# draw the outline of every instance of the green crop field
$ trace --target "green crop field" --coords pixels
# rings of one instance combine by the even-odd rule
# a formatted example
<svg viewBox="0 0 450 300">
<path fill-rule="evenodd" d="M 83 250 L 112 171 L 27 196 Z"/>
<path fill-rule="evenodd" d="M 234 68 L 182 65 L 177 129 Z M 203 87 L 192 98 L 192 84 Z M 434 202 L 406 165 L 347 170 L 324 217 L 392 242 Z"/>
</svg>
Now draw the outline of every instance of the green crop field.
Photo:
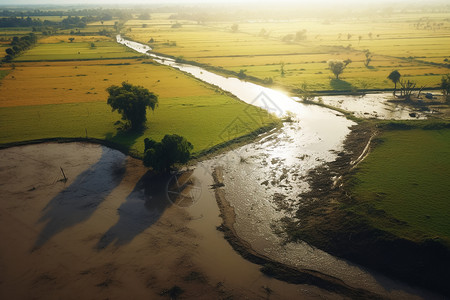
<svg viewBox="0 0 450 300">
<path fill-rule="evenodd" d="M 34 19 L 38 19 L 42 21 L 46 21 L 59 22 L 62 20 L 67 18 L 67 16 L 33 16 L 30 18 Z"/>
<path fill-rule="evenodd" d="M 380 136 L 381 142 L 360 165 L 351 180 L 352 184 L 351 193 L 358 203 L 348 208 L 367 217 L 375 226 L 392 232 L 397 235 L 413 239 L 428 237 L 440 237 L 450 241 L 450 203 L 449 199 L 450 191 L 449 179 L 450 175 L 450 130 L 431 130 L 413 129 L 415 130 L 387 131 Z M 400 225 L 396 222 L 386 221 L 386 215 L 406 223 L 406 225 Z M 380 214 L 380 210 L 387 214 Z"/>
<path fill-rule="evenodd" d="M 22 55 L 14 59 L 14 61 L 41 61 L 64 60 L 77 60 L 117 58 L 136 57 L 141 56 L 140 54 L 135 52 L 124 46 L 112 41 L 104 41 L 94 42 L 95 47 L 91 47 L 91 43 L 85 42 L 76 42 L 76 36 L 75 41 L 71 43 L 69 41 L 50 44 L 39 44 Z"/>
<path fill-rule="evenodd" d="M 111 112 L 110 107 L 104 102 L 84 103 L 52 104 L 36 106 L 4 107 L 0 108 L 0 143 L 6 143 L 46 138 L 61 137 L 86 137 L 86 130 L 89 137 L 115 141 L 142 153 L 144 146 L 143 139 L 148 137 L 159 141 L 166 134 L 178 134 L 187 138 L 194 146 L 194 152 L 198 152 L 240 136 L 247 134 L 271 123 L 276 119 L 259 109 L 224 95 L 166 98 L 160 99 L 158 108 L 153 112 L 148 110 L 147 117 L 147 128 L 144 133 L 134 134 L 118 134 L 114 123 L 120 119 L 120 114 Z"/>
<path fill-rule="evenodd" d="M 175 21 L 166 15 L 155 16 L 152 20 L 131 20 L 126 23 L 127 31 L 126 35 L 135 40 L 148 44 L 153 47 L 154 51 L 238 72 L 243 68 L 247 74 L 261 79 L 270 78 L 276 83 L 295 88 L 306 81 L 311 90 L 368 89 L 392 89 L 392 83 L 386 78 L 390 72 L 396 69 L 407 79 L 415 81 L 417 85 L 432 88 L 437 87 L 443 74 L 449 73 L 450 22 L 447 14 L 437 13 L 410 14 L 405 15 L 399 14 L 382 17 L 371 17 L 367 19 L 333 20 L 316 19 L 294 20 L 287 22 L 264 21 L 252 22 L 240 22 L 238 32 L 231 32 L 232 23 L 220 22 L 210 22 L 203 24 L 180 19 L 181 28 L 171 28 Z M 327 61 L 332 59 L 352 60 L 343 74 L 339 85 L 332 81 L 333 75 L 328 69 Z M 305 29 L 305 39 L 286 42 L 282 39 L 289 34 L 294 34 Z M 364 50 L 370 50 L 372 60 L 367 68 L 364 64 L 366 58 Z M 285 73 L 280 72 L 283 63 Z M 153 38 L 153 43 L 148 42 Z"/>
</svg>

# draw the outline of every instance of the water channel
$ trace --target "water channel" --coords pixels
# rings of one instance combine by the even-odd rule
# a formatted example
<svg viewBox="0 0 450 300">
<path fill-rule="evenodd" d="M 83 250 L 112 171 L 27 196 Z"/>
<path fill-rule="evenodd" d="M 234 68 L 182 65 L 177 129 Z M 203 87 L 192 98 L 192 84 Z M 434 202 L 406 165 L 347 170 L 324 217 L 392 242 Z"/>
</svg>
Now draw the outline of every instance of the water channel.
<svg viewBox="0 0 450 300">
<path fill-rule="evenodd" d="M 242 101 L 265 109 L 282 117 L 289 112 L 294 122 L 286 122 L 281 129 L 274 132 L 257 141 L 199 163 L 194 172 L 194 176 L 201 182 L 202 192 L 200 199 L 187 210 L 197 220 L 195 227 L 207 237 L 212 235 L 217 222 L 217 217 L 207 217 L 212 213 L 218 215 L 214 195 L 205 183 L 212 184 L 211 171 L 213 167 L 219 165 L 223 166 L 226 198 L 234 208 L 236 213 L 235 228 L 241 238 L 249 242 L 255 250 L 275 260 L 291 266 L 315 270 L 337 277 L 352 286 L 369 290 L 395 299 L 430 298 L 436 297 L 425 291 L 413 288 L 360 266 L 332 256 L 305 243 L 283 243 L 283 239 L 274 233 L 273 228 L 285 214 L 278 209 L 274 199 L 280 196 L 286 200 L 289 206 L 302 199 L 296 196 L 306 191 L 310 188 L 305 180 L 308 171 L 336 159 L 338 153 L 343 150 L 343 143 L 354 122 L 347 119 L 339 112 L 315 105 L 306 105 L 282 92 L 248 82 L 215 74 L 196 66 L 178 63 L 172 59 L 152 54 L 149 46 L 127 40 L 117 35 L 117 42 L 150 56 L 157 62 L 190 74 L 203 81 L 216 86 L 235 95 Z M 323 101 L 330 104 L 337 103 L 349 110 L 355 109 L 357 115 L 370 117 L 404 119 L 412 119 L 410 109 L 389 103 L 383 95 L 366 95 L 363 100 L 353 100 L 348 96 L 334 96 L 324 97 Z M 205 238 L 206 247 L 215 248 L 214 239 Z M 350 104 L 341 105 L 346 102 Z"/>
</svg>

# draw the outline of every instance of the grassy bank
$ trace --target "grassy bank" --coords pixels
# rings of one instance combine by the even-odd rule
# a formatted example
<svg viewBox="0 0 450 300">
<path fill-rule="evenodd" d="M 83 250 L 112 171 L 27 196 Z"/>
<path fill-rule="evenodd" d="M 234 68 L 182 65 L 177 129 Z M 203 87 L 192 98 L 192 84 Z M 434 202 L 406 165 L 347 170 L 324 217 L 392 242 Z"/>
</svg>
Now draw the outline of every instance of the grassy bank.
<svg viewBox="0 0 450 300">
<path fill-rule="evenodd" d="M 390 232 L 401 237 L 420 241 L 428 237 L 439 237 L 445 239 L 450 246 L 450 204 L 447 200 L 450 194 L 450 186 L 447 181 L 450 176 L 450 129 L 436 130 L 413 129 L 400 131 L 396 130 L 382 132 L 376 141 L 377 145 L 370 155 L 360 164 L 355 173 L 350 179 L 349 184 L 352 197 L 358 200 L 356 204 L 346 208 L 369 219 L 373 226 Z M 376 212 L 383 212 L 408 225 L 399 227 L 386 223 L 384 218 L 378 216 Z"/>
<path fill-rule="evenodd" d="M 284 219 L 285 230 L 292 241 L 302 240 L 330 253 L 370 267 L 415 285 L 423 286 L 446 294 L 450 294 L 447 284 L 450 266 L 450 247 L 448 230 L 449 226 L 448 185 L 448 148 L 450 136 L 449 123 L 445 121 L 394 122 L 372 122 L 366 121 L 353 128 L 345 143 L 345 151 L 340 153 L 337 160 L 319 168 L 310 173 L 309 180 L 311 191 L 302 195 L 302 200 L 296 212 L 296 218 Z M 355 168 L 352 164 L 362 153 L 374 132 L 379 132 L 376 138 L 372 140 L 369 155 Z M 337 184 L 333 180 L 337 174 L 344 176 Z"/>
</svg>

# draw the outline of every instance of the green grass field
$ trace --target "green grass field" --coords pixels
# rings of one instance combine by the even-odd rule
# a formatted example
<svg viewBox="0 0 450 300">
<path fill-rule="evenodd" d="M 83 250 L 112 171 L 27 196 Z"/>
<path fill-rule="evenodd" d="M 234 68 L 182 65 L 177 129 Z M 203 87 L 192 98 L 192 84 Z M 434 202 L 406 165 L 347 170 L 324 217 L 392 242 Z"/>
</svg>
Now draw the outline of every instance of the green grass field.
<svg viewBox="0 0 450 300">
<path fill-rule="evenodd" d="M 42 21 L 48 20 L 49 21 L 56 22 L 60 22 L 68 17 L 66 16 L 47 16 L 43 15 L 45 16 L 33 16 L 30 18 L 35 19 L 40 19 Z"/>
<path fill-rule="evenodd" d="M 360 165 L 351 180 L 352 184 L 351 193 L 358 203 L 348 208 L 367 217 L 375 227 L 384 229 L 400 236 L 413 239 L 438 236 L 450 241 L 450 187 L 449 183 L 450 173 L 450 130 L 430 130 L 414 129 L 412 130 L 399 130 L 383 132 L 380 137 L 381 141 L 364 161 Z M 387 215 L 408 224 L 400 226 L 396 222 L 387 221 L 385 214 L 380 214 L 380 210 L 385 211 Z"/>
<path fill-rule="evenodd" d="M 14 59 L 14 61 L 41 61 L 64 60 L 79 60 L 102 59 L 122 58 L 137 57 L 141 56 L 140 54 L 135 52 L 124 46 L 112 41 L 104 41 L 94 42 L 95 47 L 91 47 L 91 43 L 85 42 L 76 42 L 76 36 L 75 41 L 72 43 L 68 42 L 70 41 L 51 44 L 39 44 L 20 56 Z"/>
<path fill-rule="evenodd" d="M 4 79 L 3 78 L 9 74 L 9 70 L 0 70 L 0 80 Z"/>
<path fill-rule="evenodd" d="M 148 137 L 158 141 L 166 134 L 178 134 L 187 138 L 194 146 L 194 152 L 198 152 L 240 136 L 244 135 L 276 121 L 276 119 L 260 109 L 246 104 L 224 95 L 184 97 L 166 98 L 160 99 L 159 107 L 154 111 L 147 111 L 147 128 L 145 132 L 136 134 L 128 133 L 122 134 L 117 132 L 114 123 L 120 119 L 120 114 L 113 112 L 105 102 L 57 104 L 34 106 L 6 107 L 0 108 L 0 143 L 7 143 L 46 138 L 63 137 L 86 137 L 86 131 L 89 138 L 108 139 L 126 146 L 140 153 L 144 150 L 143 140 Z"/>
<path fill-rule="evenodd" d="M 256 22 L 240 22 L 238 32 L 231 32 L 232 23 L 220 22 L 210 22 L 204 25 L 184 20 L 177 20 L 184 25 L 180 28 L 171 28 L 174 20 L 167 19 L 166 15 L 156 16 L 148 21 L 132 20 L 126 23 L 127 36 L 147 44 L 152 37 L 155 41 L 150 45 L 158 52 L 174 56 L 182 56 L 186 59 L 234 71 L 247 70 L 246 74 L 260 78 L 272 78 L 275 83 L 294 88 L 306 82 L 311 90 L 368 89 L 392 89 L 392 83 L 386 78 L 392 70 L 398 69 L 404 78 L 417 82 L 417 86 L 437 87 L 443 74 L 449 73 L 450 22 L 446 13 L 412 13 L 407 15 L 394 14 L 389 17 L 374 16 L 368 19 L 334 20 L 315 19 L 293 20 L 286 22 L 260 21 Z M 334 76 L 326 67 L 329 59 L 349 59 L 353 61 L 342 74 L 343 85 L 336 86 L 331 80 Z M 306 40 L 285 42 L 282 37 L 306 29 Z M 425 19 L 431 24 L 442 24 L 431 28 L 415 28 L 415 23 Z M 372 60 L 367 68 L 364 64 L 366 48 L 372 53 Z M 281 63 L 284 63 L 285 75 L 281 74 Z M 266 33 L 265 37 L 261 35 L 263 29 Z"/>
</svg>

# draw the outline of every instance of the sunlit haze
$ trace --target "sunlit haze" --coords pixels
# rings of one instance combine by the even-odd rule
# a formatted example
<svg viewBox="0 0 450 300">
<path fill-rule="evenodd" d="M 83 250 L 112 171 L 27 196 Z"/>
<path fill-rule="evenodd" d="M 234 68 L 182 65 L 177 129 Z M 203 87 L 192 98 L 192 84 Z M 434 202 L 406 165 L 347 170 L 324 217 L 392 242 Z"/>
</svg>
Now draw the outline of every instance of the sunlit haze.
<svg viewBox="0 0 450 300">
<path fill-rule="evenodd" d="M 260 5 L 287 3 L 292 4 L 314 6 L 320 5 L 326 7 L 330 5 L 355 4 L 362 5 L 386 3 L 387 4 L 397 4 L 403 2 L 407 2 L 410 4 L 426 4 L 425 1 L 413 1 L 399 0 L 395 1 L 389 0 L 368 0 L 363 2 L 355 0 L 345 0 L 341 1 L 327 0 L 318 0 L 314 1 L 306 0 L 299 1 L 291 0 L 283 0 L 279 1 L 271 0 L 262 1 L 250 0 L 233 0 L 229 1 L 221 0 L 171 0 L 167 1 L 157 0 L 133 0 L 129 1 L 107 0 L 96 0 L 92 1 L 88 0 L 80 0 L 76 1 L 70 0 L 2 0 L 0 5 L 81 5 L 118 5 L 123 6 L 139 4 L 139 5 L 150 4 L 148 5 L 157 4 L 165 4 L 169 3 L 173 4 L 182 3 L 205 4 L 216 4 L 220 3 L 227 4 L 233 3 L 240 4 L 249 4 L 256 3 Z M 446 3 L 446 1 L 438 0 L 427 1 L 427 3 L 433 2 L 438 3 Z"/>
</svg>

